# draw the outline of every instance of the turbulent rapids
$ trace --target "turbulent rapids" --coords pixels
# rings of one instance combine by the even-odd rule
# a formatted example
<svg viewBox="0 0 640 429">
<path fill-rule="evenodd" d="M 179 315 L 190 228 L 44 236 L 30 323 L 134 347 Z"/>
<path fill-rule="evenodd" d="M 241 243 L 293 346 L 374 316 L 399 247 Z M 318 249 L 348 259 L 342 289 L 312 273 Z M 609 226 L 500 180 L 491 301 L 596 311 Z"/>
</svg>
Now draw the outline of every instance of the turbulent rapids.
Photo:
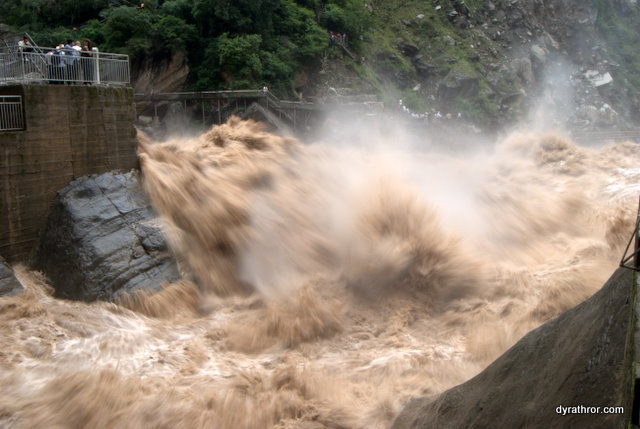
<svg viewBox="0 0 640 429">
<path fill-rule="evenodd" d="M 198 137 L 154 142 L 140 135 L 139 156 L 147 193 L 163 220 L 166 235 L 184 278 L 154 295 L 135 295 L 118 304 L 73 302 L 54 298 L 44 276 L 21 266 L 13 267 L 28 292 L 18 297 L 0 298 L 0 426 L 13 428 L 58 427 L 387 428 L 409 397 L 438 393 L 471 378 L 530 330 L 588 298 L 602 285 L 617 265 L 633 226 L 640 180 L 637 143 L 622 143 L 600 147 L 581 147 L 556 134 L 512 134 L 497 143 L 462 152 L 402 150 L 392 140 L 366 148 L 323 144 L 303 145 L 293 139 L 270 134 L 257 123 L 235 119 Z"/>
</svg>

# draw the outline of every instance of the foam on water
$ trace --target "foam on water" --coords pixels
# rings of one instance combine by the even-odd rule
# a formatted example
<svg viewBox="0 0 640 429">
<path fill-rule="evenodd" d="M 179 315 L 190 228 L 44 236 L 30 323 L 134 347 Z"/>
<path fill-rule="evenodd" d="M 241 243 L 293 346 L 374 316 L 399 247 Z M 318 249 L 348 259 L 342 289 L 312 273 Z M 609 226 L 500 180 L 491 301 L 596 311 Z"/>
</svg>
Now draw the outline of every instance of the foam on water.
<svg viewBox="0 0 640 429">
<path fill-rule="evenodd" d="M 403 152 L 398 150 L 352 148 L 320 144 L 308 146 L 264 131 L 259 124 L 234 119 L 196 138 L 154 142 L 140 135 L 140 159 L 147 192 L 165 222 L 167 237 L 186 277 L 158 294 L 133 296 L 118 304 L 57 301 L 40 275 L 18 266 L 15 271 L 28 290 L 23 296 L 0 299 L 0 427 L 225 427 L 232 428 L 301 427 L 387 427 L 410 396 L 438 393 L 475 375 L 525 333 L 591 296 L 614 270 L 634 224 L 638 189 L 637 144 L 625 143 L 585 149 L 556 134 L 512 134 L 489 150 L 455 154 Z"/>
</svg>

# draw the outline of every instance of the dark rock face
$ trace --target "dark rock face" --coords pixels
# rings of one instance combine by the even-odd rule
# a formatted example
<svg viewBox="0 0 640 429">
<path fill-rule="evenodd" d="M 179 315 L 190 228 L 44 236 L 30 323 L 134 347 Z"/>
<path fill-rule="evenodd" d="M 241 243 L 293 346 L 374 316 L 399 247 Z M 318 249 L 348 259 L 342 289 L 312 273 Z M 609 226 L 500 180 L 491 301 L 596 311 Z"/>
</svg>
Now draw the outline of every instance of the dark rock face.
<svg viewBox="0 0 640 429">
<path fill-rule="evenodd" d="M 410 401 L 394 422 L 392 429 L 417 428 L 580 428 L 625 428 L 631 411 L 632 366 L 633 352 L 631 333 L 633 326 L 633 278 L 631 270 L 618 269 L 601 290 L 588 300 L 528 334 L 476 377 L 435 397 L 417 398 Z M 600 407 L 599 413 L 586 412 L 580 408 L 563 412 L 559 407 Z M 624 412 L 619 414 L 605 414 L 603 408 L 624 406 Z"/>
<path fill-rule="evenodd" d="M 167 249 L 157 216 L 153 211 L 141 188 L 139 173 L 134 171 L 127 173 L 106 173 L 101 175 L 84 177 L 74 181 L 59 193 L 49 216 L 37 255 L 37 266 L 44 271 L 55 289 L 58 297 L 88 301 L 97 300 L 113 301 L 124 294 L 129 294 L 139 290 L 160 290 L 163 283 L 177 280 L 180 276 L 176 265 Z"/>
<path fill-rule="evenodd" d="M 412 57 L 416 56 L 419 52 L 419 50 L 418 46 L 414 44 L 409 42 L 404 41 L 400 43 L 399 43 L 398 47 L 401 52 L 406 56 L 408 57 Z"/>
<path fill-rule="evenodd" d="M 449 103 L 459 97 L 468 98 L 477 94 L 479 86 L 478 79 L 472 77 L 460 76 L 451 76 L 447 75 L 438 85 L 437 90 L 438 96 L 444 105 L 448 106 Z"/>
<path fill-rule="evenodd" d="M 15 278 L 13 271 L 4 259 L 0 258 L 0 297 L 9 297 L 13 296 L 18 295 L 24 292 L 24 288 L 20 282 Z"/>
</svg>

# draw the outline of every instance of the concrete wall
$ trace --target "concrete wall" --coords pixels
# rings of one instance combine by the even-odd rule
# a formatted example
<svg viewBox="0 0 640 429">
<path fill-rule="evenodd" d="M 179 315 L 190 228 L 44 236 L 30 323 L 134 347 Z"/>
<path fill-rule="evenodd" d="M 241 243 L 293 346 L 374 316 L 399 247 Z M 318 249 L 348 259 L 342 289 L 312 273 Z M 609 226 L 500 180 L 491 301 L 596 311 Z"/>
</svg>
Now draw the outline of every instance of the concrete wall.
<svg viewBox="0 0 640 429">
<path fill-rule="evenodd" d="M 0 133 L 0 255 L 10 262 L 26 260 L 37 241 L 39 232 L 45 224 L 49 208 L 57 193 L 71 181 L 87 174 L 100 173 L 116 169 L 128 170 L 137 166 L 135 124 L 136 114 L 132 90 L 127 88 L 51 85 L 0 86 L 0 94 L 6 95 L 10 94 L 23 95 L 23 99 L 26 127 L 25 131 Z"/>
</svg>

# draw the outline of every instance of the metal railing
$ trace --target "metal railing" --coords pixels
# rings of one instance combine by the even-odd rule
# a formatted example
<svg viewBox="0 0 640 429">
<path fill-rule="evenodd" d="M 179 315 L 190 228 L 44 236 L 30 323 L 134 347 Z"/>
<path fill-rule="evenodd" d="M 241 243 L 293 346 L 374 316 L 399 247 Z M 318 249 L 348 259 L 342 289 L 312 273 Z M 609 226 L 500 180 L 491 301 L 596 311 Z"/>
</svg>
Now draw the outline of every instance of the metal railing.
<svg viewBox="0 0 640 429">
<path fill-rule="evenodd" d="M 24 123 L 22 101 L 22 96 L 18 95 L 0 95 L 0 132 L 11 131 L 18 131 L 24 129 Z"/>
<path fill-rule="evenodd" d="M 95 51 L 80 51 L 65 49 L 44 48 L 40 47 L 36 49 L 30 48 L 23 50 L 17 49 L 0 49 L 0 84 L 27 83 L 74 84 L 125 85 L 130 84 L 129 56 L 121 54 L 105 53 Z"/>
</svg>

